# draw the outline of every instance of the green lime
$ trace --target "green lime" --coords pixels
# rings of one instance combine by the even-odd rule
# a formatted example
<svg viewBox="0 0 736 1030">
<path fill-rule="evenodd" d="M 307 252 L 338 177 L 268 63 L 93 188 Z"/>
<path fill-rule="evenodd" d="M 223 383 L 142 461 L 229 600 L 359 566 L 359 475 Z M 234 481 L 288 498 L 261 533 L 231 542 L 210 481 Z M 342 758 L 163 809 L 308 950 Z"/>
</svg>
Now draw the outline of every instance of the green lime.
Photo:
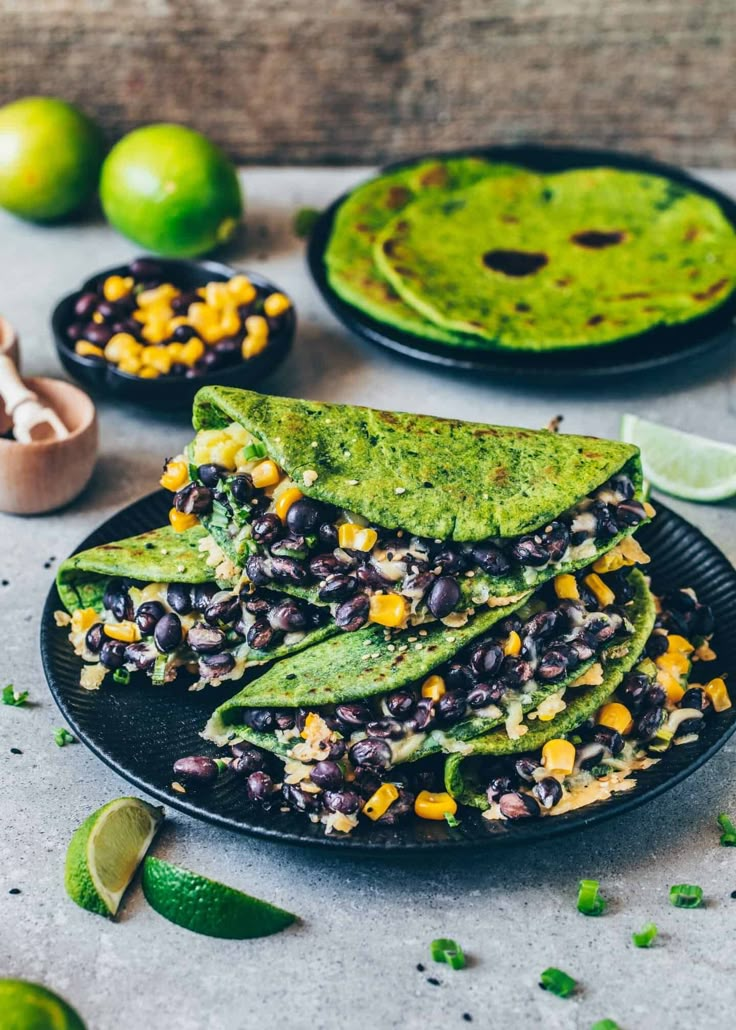
<svg viewBox="0 0 736 1030">
<path fill-rule="evenodd" d="M 41 985 L 13 979 L 0 979 L 0 1030 L 84 1030 L 84 1025 L 74 1010 L 59 997 Z"/>
<path fill-rule="evenodd" d="M 296 916 L 272 905 L 235 889 L 149 855 L 144 862 L 142 880 L 143 892 L 150 905 L 163 917 L 191 931 L 209 936 L 230 939 L 246 939 L 273 935 L 296 921 Z"/>
<path fill-rule="evenodd" d="M 70 897 L 84 909 L 106 916 L 115 916 L 123 895 L 153 839 L 164 817 L 163 810 L 133 797 L 123 797 L 110 802 L 91 815 L 74 833 L 67 852 L 65 870 L 65 886 Z"/>
<path fill-rule="evenodd" d="M 172 124 L 155 124 L 135 130 L 116 143 L 104 163 L 100 186 L 101 201 L 106 217 L 117 230 L 147 249 L 169 256 L 178 257 L 197 256 L 228 240 L 233 234 L 242 215 L 242 198 L 235 168 L 223 152 L 204 136 L 188 128 Z"/>
<path fill-rule="evenodd" d="M 73 105 L 52 97 L 28 97 L 0 107 L 0 206 L 20 217 L 34 221 L 50 221 L 70 214 L 90 200 L 97 187 L 104 149 L 102 134 L 97 126 Z"/>
<path fill-rule="evenodd" d="M 736 446 L 688 433 L 642 419 L 632 414 L 624 414 L 621 423 L 621 439 L 641 447 L 644 473 L 655 487 L 675 497 L 702 502 L 720 501 L 736 495 Z"/>
</svg>

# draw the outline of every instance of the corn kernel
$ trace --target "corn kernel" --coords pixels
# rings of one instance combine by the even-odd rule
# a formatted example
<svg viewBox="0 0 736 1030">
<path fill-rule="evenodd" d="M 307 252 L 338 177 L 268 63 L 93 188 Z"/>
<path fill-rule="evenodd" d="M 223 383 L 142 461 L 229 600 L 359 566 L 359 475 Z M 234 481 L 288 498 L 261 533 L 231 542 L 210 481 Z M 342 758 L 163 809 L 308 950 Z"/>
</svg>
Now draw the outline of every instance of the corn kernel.
<svg viewBox="0 0 736 1030">
<path fill-rule="evenodd" d="M 719 713 L 730 708 L 732 705 L 724 679 L 719 677 L 710 681 L 704 688 L 705 693 L 708 697 L 713 705 L 715 711 Z"/>
<path fill-rule="evenodd" d="M 176 533 L 184 532 L 190 528 L 198 524 L 199 521 L 196 515 L 183 513 L 173 508 L 169 512 L 169 522 Z"/>
<path fill-rule="evenodd" d="M 444 679 L 440 676 L 435 674 L 428 677 L 423 683 L 421 689 L 421 693 L 422 697 L 430 699 L 435 702 L 439 700 L 446 692 L 446 687 Z"/>
<path fill-rule="evenodd" d="M 162 343 L 167 340 L 169 336 L 168 324 L 169 318 L 165 316 L 162 318 L 150 318 L 142 329 L 141 334 L 146 341 L 151 344 L 157 344 Z"/>
<path fill-rule="evenodd" d="M 617 548 L 613 548 L 594 562 L 592 567 L 594 572 L 603 574 L 619 570 L 623 567 L 633 565 L 632 561 L 626 558 L 624 554 Z"/>
<path fill-rule="evenodd" d="M 554 589 L 557 597 L 561 599 L 566 599 L 579 600 L 579 590 L 574 576 L 569 574 L 560 574 L 554 578 Z"/>
<path fill-rule="evenodd" d="M 226 283 L 213 281 L 207 284 L 204 289 L 204 296 L 206 304 L 210 307 L 216 309 L 222 308 L 230 299 L 229 291 Z"/>
<path fill-rule="evenodd" d="M 206 349 L 202 340 L 196 337 L 193 337 L 182 347 L 179 358 L 180 362 L 190 367 L 194 366 L 203 356 Z M 171 346 L 168 351 L 171 352 Z"/>
<path fill-rule="evenodd" d="M 173 365 L 173 363 L 180 363 L 182 360 L 182 355 L 185 345 L 179 342 L 174 342 L 167 344 L 167 349 Z"/>
<path fill-rule="evenodd" d="M 286 522 L 286 515 L 293 504 L 304 496 L 300 490 L 296 487 L 290 487 L 279 496 L 275 504 L 275 511 L 282 522 Z"/>
<path fill-rule="evenodd" d="M 650 502 L 644 500 L 643 505 L 646 514 L 651 520 L 656 514 L 656 510 Z"/>
<path fill-rule="evenodd" d="M 372 820 L 375 821 L 379 819 L 399 797 L 399 792 L 395 785 L 391 783 L 383 783 L 365 803 L 362 812 Z"/>
<path fill-rule="evenodd" d="M 695 650 L 694 646 L 692 643 L 682 636 L 677 634 L 668 634 L 668 651 L 672 652 L 673 651 L 689 654 Z"/>
<path fill-rule="evenodd" d="M 176 329 L 182 326 L 189 326 L 189 321 L 186 316 L 181 315 L 169 318 L 168 326 L 171 336 Z"/>
<path fill-rule="evenodd" d="M 305 716 L 304 727 L 301 733 L 302 738 L 306 739 L 309 737 L 310 729 L 314 724 L 318 722 L 321 718 L 316 712 L 310 712 Z"/>
<path fill-rule="evenodd" d="M 263 339 L 268 337 L 269 331 L 268 321 L 262 316 L 256 315 L 252 315 L 245 318 L 245 328 L 247 335 L 257 339 Z"/>
<path fill-rule="evenodd" d="M 249 304 L 257 297 L 257 290 L 246 276 L 242 275 L 236 275 L 226 283 L 229 292 L 238 304 Z"/>
<path fill-rule="evenodd" d="M 125 357 L 117 364 L 118 371 L 130 374 L 137 375 L 142 366 L 141 362 L 138 358 L 132 357 Z"/>
<path fill-rule="evenodd" d="M 253 484 L 256 488 L 260 489 L 275 485 L 279 482 L 281 475 L 280 471 L 275 462 L 270 459 L 266 459 L 258 464 L 252 471 L 251 475 Z"/>
<path fill-rule="evenodd" d="M 237 311 L 233 308 L 224 308 L 219 327 L 224 336 L 234 336 L 240 332 L 241 328 L 241 320 Z"/>
<path fill-rule="evenodd" d="M 584 582 L 596 598 L 600 605 L 604 608 L 615 603 L 615 594 L 603 581 L 597 573 L 591 573 L 584 578 Z"/>
<path fill-rule="evenodd" d="M 188 469 L 186 463 L 181 461 L 172 461 L 167 464 L 164 472 L 160 479 L 160 483 L 162 487 L 173 492 L 177 491 L 188 481 L 189 477 Z"/>
<path fill-rule="evenodd" d="M 263 304 L 263 309 L 266 315 L 271 318 L 277 317 L 285 312 L 291 307 L 291 303 L 290 299 L 280 292 L 274 292 L 267 297 Z"/>
<path fill-rule="evenodd" d="M 667 701 L 671 704 L 678 704 L 684 695 L 685 691 L 678 678 L 667 670 L 659 668 L 657 673 L 656 682 L 665 690 Z"/>
<path fill-rule="evenodd" d="M 179 291 L 173 284 L 165 283 L 148 290 L 140 292 L 137 296 L 137 301 L 139 308 L 149 308 L 153 306 L 170 306 L 170 301 L 179 295 Z"/>
<path fill-rule="evenodd" d="M 117 624 L 104 624 L 104 634 L 114 640 L 130 643 L 140 641 L 140 632 L 136 624 L 130 621 L 123 621 Z"/>
<path fill-rule="evenodd" d="M 152 367 L 143 365 L 140 369 L 138 373 L 138 378 L 142 378 L 151 379 L 160 377 L 160 372 Z"/>
<path fill-rule="evenodd" d="M 72 619 L 71 628 L 73 632 L 82 632 L 87 630 L 98 621 L 98 612 L 93 608 L 87 608 L 85 609 L 78 609 L 73 612 Z"/>
<path fill-rule="evenodd" d="M 515 656 L 519 654 L 521 649 L 521 639 L 519 635 L 516 631 L 511 631 L 503 647 L 504 654 L 507 655 Z"/>
<path fill-rule="evenodd" d="M 661 669 L 663 669 L 677 677 L 681 677 L 689 672 L 691 663 L 687 655 L 681 652 L 673 651 L 669 651 L 657 658 L 655 664 Z"/>
<path fill-rule="evenodd" d="M 423 790 L 417 795 L 414 806 L 415 814 L 420 818 L 427 820 L 440 821 L 444 820 L 447 815 L 454 815 L 457 811 L 457 802 L 447 793 L 433 793 Z"/>
<path fill-rule="evenodd" d="M 125 333 L 115 333 L 107 343 L 104 349 L 104 354 L 107 361 L 116 364 L 126 358 L 135 358 L 139 357 L 143 349 L 141 345 L 131 334 Z"/>
<path fill-rule="evenodd" d="M 151 367 L 155 369 L 160 373 L 164 375 L 170 372 L 172 361 L 167 347 L 155 347 L 151 346 L 143 349 L 141 353 L 141 360 L 143 365 Z"/>
<path fill-rule="evenodd" d="M 92 322 L 98 325 L 104 324 L 104 318 L 102 314 L 98 312 L 94 312 L 92 316 Z"/>
<path fill-rule="evenodd" d="M 268 338 L 254 338 L 247 335 L 243 341 L 241 348 L 241 353 L 244 360 L 248 360 L 264 350 L 268 345 Z"/>
<path fill-rule="evenodd" d="M 569 741 L 562 738 L 557 738 L 547 742 L 542 749 L 542 764 L 548 771 L 566 775 L 572 773 L 575 764 L 576 752 L 574 745 Z"/>
<path fill-rule="evenodd" d="M 129 295 L 134 285 L 134 281 L 132 277 L 123 277 L 119 275 L 108 276 L 103 285 L 103 294 L 106 300 L 113 303 Z"/>
<path fill-rule="evenodd" d="M 617 702 L 611 702 L 602 706 L 597 715 L 597 724 L 613 729 L 622 735 L 627 735 L 633 728 L 633 719 L 629 710 L 625 705 Z"/>
<path fill-rule="evenodd" d="M 209 460 L 213 463 L 221 466 L 227 469 L 235 469 L 237 466 L 237 456 L 238 452 L 241 448 L 239 442 L 231 439 L 224 439 L 223 441 L 211 447 Z"/>
<path fill-rule="evenodd" d="M 86 340 L 78 340 L 75 345 L 75 353 L 81 356 L 100 357 L 104 357 L 104 349 L 101 347 Z"/>
<path fill-rule="evenodd" d="M 371 622 L 388 627 L 399 627 L 404 625 L 408 614 L 408 604 L 405 598 L 399 594 L 392 594 L 374 593 L 370 598 L 369 618 Z"/>
<path fill-rule="evenodd" d="M 338 541 L 340 547 L 359 551 L 368 552 L 372 550 L 376 543 L 378 538 L 377 532 L 373 529 L 369 527 L 364 527 L 356 523 L 344 523 L 338 527 Z"/>
</svg>

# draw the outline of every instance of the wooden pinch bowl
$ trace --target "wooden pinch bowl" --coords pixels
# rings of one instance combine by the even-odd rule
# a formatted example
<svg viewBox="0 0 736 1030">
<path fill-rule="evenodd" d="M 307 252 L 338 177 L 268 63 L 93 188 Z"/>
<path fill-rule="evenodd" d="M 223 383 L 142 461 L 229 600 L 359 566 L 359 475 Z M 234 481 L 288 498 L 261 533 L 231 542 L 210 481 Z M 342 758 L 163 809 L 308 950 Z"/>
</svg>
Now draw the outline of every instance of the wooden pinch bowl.
<svg viewBox="0 0 736 1030">
<path fill-rule="evenodd" d="M 7 320 L 0 316 L 0 355 L 6 355 L 12 360 L 16 367 L 20 370 L 20 357 L 17 333 Z M 8 432 L 11 426 L 11 421 L 5 410 L 2 399 L 0 397 L 0 436 Z"/>
<path fill-rule="evenodd" d="M 43 377 L 27 377 L 23 382 L 38 395 L 40 403 L 55 410 L 70 433 L 66 438 L 24 444 L 13 440 L 0 438 L 0 511 L 12 514 L 40 514 L 58 509 L 73 500 L 89 482 L 96 460 L 98 441 L 98 429 L 96 411 L 91 399 L 79 388 L 61 380 Z"/>
</svg>

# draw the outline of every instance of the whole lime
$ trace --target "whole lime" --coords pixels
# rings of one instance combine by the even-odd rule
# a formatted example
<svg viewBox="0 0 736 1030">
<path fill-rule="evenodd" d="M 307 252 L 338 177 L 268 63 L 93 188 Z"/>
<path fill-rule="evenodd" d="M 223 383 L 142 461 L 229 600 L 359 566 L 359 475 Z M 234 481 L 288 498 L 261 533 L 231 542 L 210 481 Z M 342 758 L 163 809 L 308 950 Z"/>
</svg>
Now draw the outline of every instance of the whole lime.
<svg viewBox="0 0 736 1030">
<path fill-rule="evenodd" d="M 243 203 L 235 168 L 223 152 L 202 134 L 185 127 L 172 124 L 155 124 L 132 131 L 115 145 L 104 162 L 100 187 L 102 205 L 107 218 L 116 229 L 145 248 L 172 257 L 197 256 L 230 239 L 242 215 Z"/>
<path fill-rule="evenodd" d="M 0 1029 L 5 1030 L 84 1030 L 84 1025 L 76 1012 L 59 997 L 41 985 L 19 980 L 3 979 L 0 982 Z"/>
<path fill-rule="evenodd" d="M 98 127 L 77 108 L 59 99 L 48 97 L 28 97 L 9 103 L 0 109 L 0 206 L 20 217 L 34 221 L 49 221 L 63 217 L 77 210 L 91 198 L 97 187 L 104 150 L 103 137 Z"/>
</svg>

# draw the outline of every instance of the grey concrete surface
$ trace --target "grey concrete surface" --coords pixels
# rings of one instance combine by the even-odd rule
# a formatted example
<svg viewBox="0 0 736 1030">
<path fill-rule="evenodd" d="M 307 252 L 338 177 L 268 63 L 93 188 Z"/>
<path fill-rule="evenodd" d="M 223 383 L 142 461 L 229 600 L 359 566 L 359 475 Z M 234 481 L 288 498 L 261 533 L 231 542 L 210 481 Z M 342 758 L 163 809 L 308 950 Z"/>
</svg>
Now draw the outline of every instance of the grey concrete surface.
<svg viewBox="0 0 736 1030">
<path fill-rule="evenodd" d="M 93 1030 L 229 1030 L 286 1026 L 290 1029 L 460 1027 L 467 1012 L 477 1027 L 583 1029 L 608 1016 L 624 1028 L 718 1028 L 733 1025 L 736 851 L 719 848 L 714 816 L 724 809 L 736 814 L 736 743 L 725 747 L 707 766 L 657 802 L 596 829 L 531 849 L 512 849 L 434 860 L 375 861 L 283 847 L 225 833 L 171 812 L 155 852 L 289 908 L 304 922 L 273 939 L 237 943 L 197 937 L 160 919 L 132 889 L 116 924 L 77 909 L 64 895 L 61 870 L 70 834 L 87 813 L 130 788 L 80 744 L 56 748 L 51 731 L 63 722 L 47 692 L 38 655 L 39 616 L 56 565 L 101 519 L 155 487 L 162 456 L 176 451 L 189 435 L 186 421 L 101 402 L 101 454 L 93 483 L 73 507 L 45 518 L 0 517 L 0 681 L 30 692 L 30 708 L 0 707 L 0 974 L 38 979 L 70 998 Z M 536 426 L 563 412 L 565 430 L 616 435 L 619 415 L 626 409 L 727 440 L 736 440 L 736 371 L 732 352 L 676 376 L 660 374 L 579 389 L 512 387 L 434 372 L 372 349 L 348 336 L 326 310 L 305 273 L 302 243 L 291 234 L 292 213 L 303 204 L 320 206 L 364 174 L 361 170 L 258 170 L 244 172 L 249 207 L 247 236 L 227 255 L 236 263 L 269 273 L 295 297 L 301 321 L 294 355 L 264 386 L 274 392 Z M 27 372 L 61 374 L 47 325 L 53 301 L 95 269 L 132 257 L 137 250 L 99 222 L 45 230 L 0 217 L 0 309 L 19 329 Z M 736 509 L 670 502 L 736 560 Z M 456 973 L 428 962 L 428 944 L 435 936 L 455 936 L 473 959 L 468 969 Z M 611 904 L 604 918 L 586 919 L 575 911 L 577 880 L 598 877 Z M 577 977 L 581 991 L 568 1001 L 539 990 L 537 974 L 553 964 Z M 667 887 L 674 882 L 700 883 L 708 902 L 703 910 L 687 912 L 668 906 Z M 662 933 L 651 951 L 633 949 L 629 934 L 653 919 Z M 736 194 L 736 174 L 710 177 Z"/>
</svg>

